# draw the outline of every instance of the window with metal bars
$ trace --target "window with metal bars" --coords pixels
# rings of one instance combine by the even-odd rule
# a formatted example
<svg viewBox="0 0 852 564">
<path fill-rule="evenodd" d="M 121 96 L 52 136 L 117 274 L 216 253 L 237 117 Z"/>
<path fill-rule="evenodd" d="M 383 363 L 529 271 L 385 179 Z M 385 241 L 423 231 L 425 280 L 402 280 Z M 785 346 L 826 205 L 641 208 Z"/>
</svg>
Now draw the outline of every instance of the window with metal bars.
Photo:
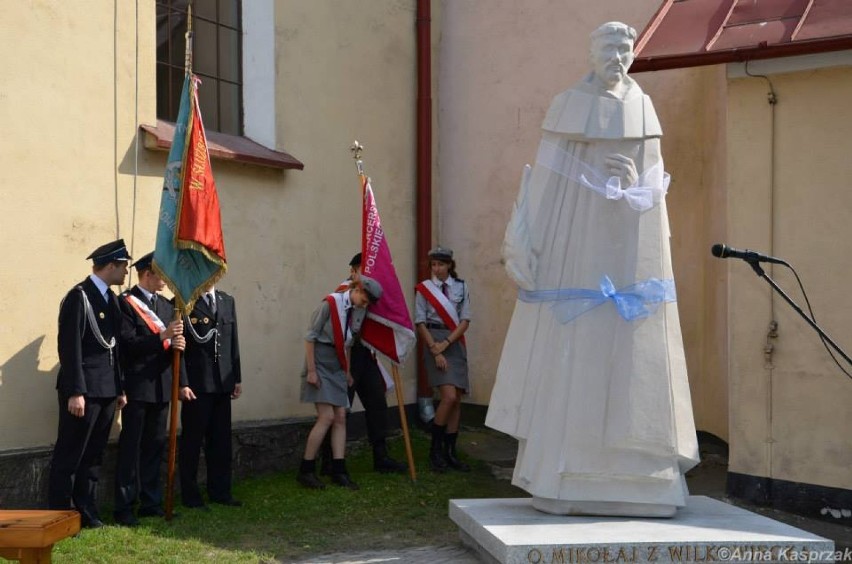
<svg viewBox="0 0 852 564">
<path fill-rule="evenodd" d="M 206 129 L 234 135 L 243 135 L 242 70 L 242 39 L 241 0 L 156 0 L 157 39 L 157 118 L 175 122 L 177 115 L 184 75 L 185 37 L 187 26 L 187 7 L 192 4 L 193 54 L 193 72 L 202 80 L 199 89 L 199 104 Z"/>
</svg>

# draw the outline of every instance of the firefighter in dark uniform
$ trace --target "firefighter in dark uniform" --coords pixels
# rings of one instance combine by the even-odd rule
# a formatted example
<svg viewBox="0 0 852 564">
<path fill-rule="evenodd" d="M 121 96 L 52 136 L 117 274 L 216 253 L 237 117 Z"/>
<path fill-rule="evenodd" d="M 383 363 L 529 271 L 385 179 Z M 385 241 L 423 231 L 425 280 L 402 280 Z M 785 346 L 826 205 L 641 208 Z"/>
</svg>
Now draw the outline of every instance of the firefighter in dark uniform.
<svg viewBox="0 0 852 564">
<path fill-rule="evenodd" d="M 171 396 L 173 355 L 175 350 L 183 351 L 185 347 L 182 319 L 174 320 L 174 306 L 172 301 L 159 294 L 165 287 L 165 283 L 152 268 L 153 253 L 149 253 L 134 263 L 138 277 L 138 284 L 120 295 L 119 302 L 122 313 L 121 345 L 124 386 L 127 402 L 122 412 L 122 430 L 120 434 L 115 486 L 114 519 L 118 525 L 133 526 L 139 524 L 133 512 L 133 505 L 139 501 L 139 516 L 163 516 L 161 474 L 161 464 L 167 440 L 167 423 Z M 185 371 L 180 374 L 181 392 L 185 395 L 188 390 Z"/>
<path fill-rule="evenodd" d="M 95 528 L 103 526 L 96 505 L 95 495 L 103 452 L 106 446 L 116 407 L 121 410 L 126 401 L 122 391 L 122 376 L 118 354 L 121 317 L 118 301 L 110 286 L 124 284 L 130 258 L 123 240 L 119 239 L 98 248 L 86 258 L 93 260 L 92 274 L 69 291 L 60 305 L 58 329 L 58 350 L 60 367 L 57 378 L 59 413 L 58 434 L 52 457 L 49 479 L 48 504 L 49 509 L 69 509 L 73 506 L 80 512 L 82 527 Z"/>
<path fill-rule="evenodd" d="M 231 491 L 232 446 L 231 433 L 231 401 L 241 396 L 241 374 L 237 324 L 234 297 L 211 286 L 196 302 L 184 329 L 186 339 L 185 362 L 189 386 L 182 405 L 181 416 L 182 429 L 179 453 L 179 468 L 182 502 L 185 507 L 206 509 L 197 480 L 200 451 L 204 444 L 207 473 L 207 491 L 210 502 L 231 506 L 240 506 L 241 502 L 233 498 Z"/>
</svg>

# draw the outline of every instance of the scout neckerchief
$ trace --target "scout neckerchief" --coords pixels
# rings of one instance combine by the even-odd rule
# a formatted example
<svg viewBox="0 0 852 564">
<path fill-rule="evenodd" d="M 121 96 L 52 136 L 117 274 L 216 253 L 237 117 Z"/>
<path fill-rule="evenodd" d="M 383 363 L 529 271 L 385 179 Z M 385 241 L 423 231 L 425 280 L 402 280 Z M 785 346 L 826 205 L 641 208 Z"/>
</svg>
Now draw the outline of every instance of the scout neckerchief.
<svg viewBox="0 0 852 564">
<path fill-rule="evenodd" d="M 325 298 L 329 305 L 331 323 L 334 340 L 334 344 L 339 362 L 344 371 L 348 371 L 348 365 L 345 353 L 345 344 L 348 327 L 345 327 L 346 313 L 344 293 L 334 293 L 329 295 Z"/>
<path fill-rule="evenodd" d="M 418 284 L 415 288 L 432 306 L 447 327 L 452 333 L 459 325 L 459 317 L 454 305 L 435 283 L 431 280 L 427 280 Z M 463 334 L 459 339 L 462 344 L 466 346 L 465 338 Z"/>
<path fill-rule="evenodd" d="M 149 308 L 141 299 L 129 292 L 125 292 L 124 295 L 126 301 L 135 311 L 144 322 L 151 332 L 158 335 L 162 332 L 166 330 L 166 326 L 154 311 Z M 162 342 L 164 350 L 168 350 L 171 344 L 171 339 L 166 339 Z"/>
</svg>

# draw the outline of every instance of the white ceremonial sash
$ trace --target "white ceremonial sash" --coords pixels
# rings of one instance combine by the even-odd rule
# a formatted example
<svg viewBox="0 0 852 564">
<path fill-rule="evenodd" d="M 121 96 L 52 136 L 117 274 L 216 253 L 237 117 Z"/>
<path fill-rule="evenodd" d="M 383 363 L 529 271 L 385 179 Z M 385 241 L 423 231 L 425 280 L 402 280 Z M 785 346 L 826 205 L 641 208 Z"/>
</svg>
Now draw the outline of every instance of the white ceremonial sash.
<svg viewBox="0 0 852 564">
<path fill-rule="evenodd" d="M 425 280 L 422 284 L 423 288 L 428 291 L 431 296 L 436 301 L 429 300 L 431 304 L 435 307 L 439 315 L 446 321 L 445 317 L 449 317 L 453 322 L 452 328 L 449 323 L 445 323 L 453 330 L 459 325 L 460 321 L 456 307 L 434 282 L 431 280 Z M 440 315 L 442 310 L 445 315 Z M 436 307 L 437 304 L 441 307 Z M 424 297 L 429 297 L 424 295 Z"/>
<path fill-rule="evenodd" d="M 152 332 L 158 335 L 162 332 L 166 330 L 166 326 L 156 313 L 147 306 L 143 301 L 133 294 L 127 293 L 125 296 L 128 302 L 140 316 Z M 163 341 L 163 349 L 168 349 L 171 344 L 171 339 L 167 339 Z"/>
</svg>

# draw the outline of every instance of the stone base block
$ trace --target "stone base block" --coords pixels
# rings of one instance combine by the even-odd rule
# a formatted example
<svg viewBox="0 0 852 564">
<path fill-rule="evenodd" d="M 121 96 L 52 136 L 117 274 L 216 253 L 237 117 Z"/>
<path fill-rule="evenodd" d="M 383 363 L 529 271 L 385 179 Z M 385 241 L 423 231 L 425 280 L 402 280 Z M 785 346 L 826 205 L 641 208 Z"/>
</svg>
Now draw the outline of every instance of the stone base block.
<svg viewBox="0 0 852 564">
<path fill-rule="evenodd" d="M 674 517 L 667 519 L 551 515 L 534 509 L 530 498 L 450 500 L 449 516 L 459 527 L 462 541 L 478 552 L 483 561 L 516 564 L 632 563 L 741 562 L 834 562 L 834 542 L 709 497 L 689 496 L 686 508 L 679 509 Z"/>
</svg>

